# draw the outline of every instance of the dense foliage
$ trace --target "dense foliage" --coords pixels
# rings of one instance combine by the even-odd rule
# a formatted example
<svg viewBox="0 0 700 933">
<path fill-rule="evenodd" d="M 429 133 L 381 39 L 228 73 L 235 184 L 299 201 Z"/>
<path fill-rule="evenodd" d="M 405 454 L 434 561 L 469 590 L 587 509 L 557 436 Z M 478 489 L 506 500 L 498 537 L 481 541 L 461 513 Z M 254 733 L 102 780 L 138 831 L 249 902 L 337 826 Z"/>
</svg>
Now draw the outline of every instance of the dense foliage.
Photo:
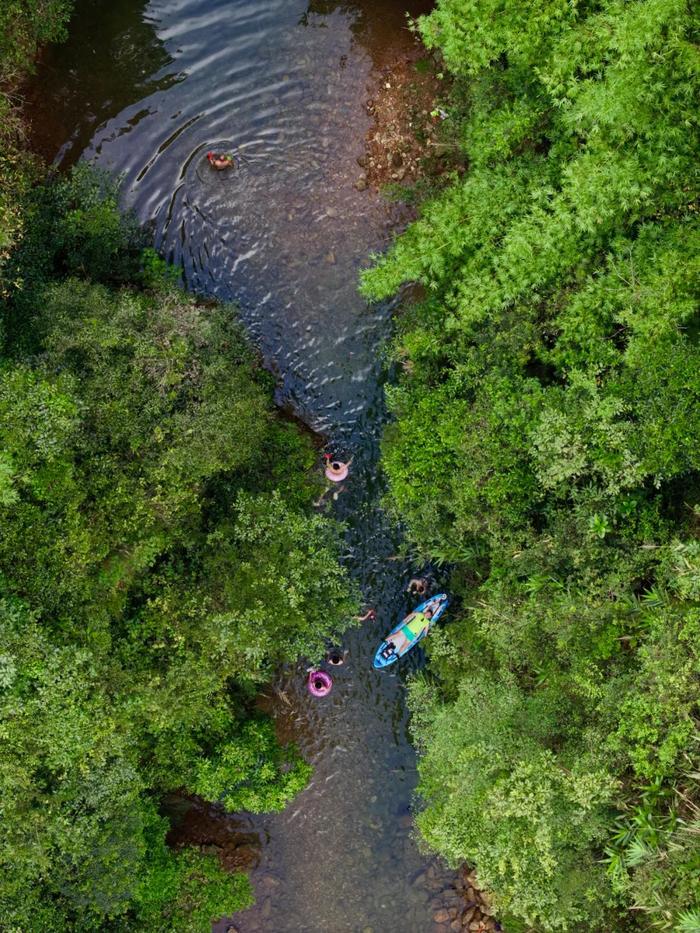
<svg viewBox="0 0 700 933">
<path fill-rule="evenodd" d="M 197 302 L 171 285 L 158 258 L 139 250 L 139 233 L 116 210 L 113 192 L 91 173 L 80 169 L 70 178 L 34 191 L 25 238 L 9 262 L 21 286 L 5 304 L 5 357 L 0 369 L 0 671 L 2 814 L 0 909 L 4 929 L 94 929 L 107 920 L 135 929 L 206 930 L 211 917 L 247 904 L 250 896 L 245 877 L 228 879 L 210 857 L 166 851 L 158 800 L 164 792 L 183 789 L 234 809 L 280 809 L 307 781 L 309 770 L 293 748 L 278 747 L 271 724 L 251 712 L 256 686 L 280 662 L 319 652 L 355 607 L 337 558 L 336 529 L 309 509 L 318 488 L 306 477 L 315 452 L 294 426 L 281 421 L 270 405 L 270 380 L 247 345 L 231 308 Z M 141 280 L 141 288 L 116 286 L 129 278 Z"/>
<path fill-rule="evenodd" d="M 700 929 L 700 543 L 700 349 L 698 345 L 697 24 L 689 4 L 675 0 L 602 0 L 594 3 L 439 0 L 435 11 L 418 25 L 426 43 L 440 53 L 455 79 L 444 129 L 464 151 L 470 171 L 423 206 L 421 216 L 363 278 L 366 295 L 381 299 L 409 280 L 423 284 L 425 298 L 402 317 L 393 350 L 404 372 L 388 396 L 396 418 L 385 435 L 384 458 L 393 501 L 421 555 L 452 566 L 452 587 L 464 607 L 432 642 L 432 678 L 413 684 L 414 729 L 422 751 L 419 826 L 429 844 L 452 860 L 473 862 L 511 930 Z"/>
<path fill-rule="evenodd" d="M 18 85 L 32 66 L 40 44 L 63 38 L 74 0 L 4 0 L 0 7 L 0 297 L 4 295 L 3 266 L 14 243 L 21 238 L 24 220 L 21 208 L 21 197 L 26 191 L 34 175 L 33 159 L 23 149 L 24 126 L 16 107 Z"/>
<path fill-rule="evenodd" d="M 193 848 L 168 849 L 160 801 L 166 793 L 194 794 L 230 809 L 279 810 L 307 781 L 310 769 L 292 746 L 279 746 L 272 723 L 254 710 L 257 689 L 279 663 L 320 653 L 357 607 L 338 557 L 338 528 L 312 511 L 318 483 L 309 477 L 316 456 L 309 440 L 275 413 L 271 401 L 272 380 L 247 344 L 232 308 L 197 301 L 176 288 L 173 273 L 149 250 L 134 223 L 118 211 L 115 191 L 105 179 L 81 167 L 69 177 L 40 184 L 17 154 L 19 122 L 0 142 L 0 157 L 16 174 L 5 176 L 0 263 L 0 719 L 0 927 L 14 933 L 100 930 L 208 931 L 212 919 L 249 905 L 252 895 L 246 875 L 225 873 L 216 858 Z M 67 3 L 12 3 L 0 13 L 2 79 L 25 65 L 39 42 L 55 34 Z"/>
</svg>

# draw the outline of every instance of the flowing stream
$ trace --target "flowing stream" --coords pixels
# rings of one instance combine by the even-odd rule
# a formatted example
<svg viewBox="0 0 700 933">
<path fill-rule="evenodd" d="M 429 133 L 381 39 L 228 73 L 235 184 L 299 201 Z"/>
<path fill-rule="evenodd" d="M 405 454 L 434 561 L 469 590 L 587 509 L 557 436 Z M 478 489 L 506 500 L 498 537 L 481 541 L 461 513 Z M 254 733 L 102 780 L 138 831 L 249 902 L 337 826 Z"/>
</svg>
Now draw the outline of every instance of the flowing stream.
<svg viewBox="0 0 700 933">
<path fill-rule="evenodd" d="M 261 839 L 259 863 L 251 875 L 258 899 L 255 907 L 230 920 L 241 933 L 414 933 L 449 928 L 432 924 L 436 893 L 452 876 L 420 856 L 413 837 L 409 810 L 416 780 L 415 755 L 408 738 L 404 677 L 422 661 L 420 650 L 389 673 L 374 672 L 370 660 L 380 637 L 409 606 L 404 589 L 411 569 L 395 557 L 401 537 L 379 508 L 383 485 L 377 469 L 379 437 L 383 420 L 382 347 L 389 330 L 390 307 L 369 309 L 357 293 L 357 272 L 403 222 L 402 209 L 355 185 L 370 119 L 364 104 L 382 65 L 405 51 L 411 41 L 405 18 L 406 0 L 309 0 L 80 0 L 68 43 L 47 51 L 32 92 L 35 145 L 60 167 L 83 157 L 123 177 L 123 202 L 153 228 L 157 248 L 184 268 L 188 288 L 239 304 L 247 328 L 279 380 L 277 400 L 330 439 L 328 450 L 353 459 L 351 476 L 331 508 L 347 523 L 346 560 L 378 617 L 347 635 L 348 661 L 336 673 L 331 697 L 315 701 L 305 692 L 303 667 L 289 672 L 271 691 L 270 709 L 284 735 L 294 738 L 315 768 L 312 782 L 282 814 L 243 818 L 244 829 Z M 231 151 L 238 163 L 236 171 L 217 173 L 205 161 L 210 149 Z M 412 15 L 426 11 L 425 1 L 408 3 Z"/>
</svg>

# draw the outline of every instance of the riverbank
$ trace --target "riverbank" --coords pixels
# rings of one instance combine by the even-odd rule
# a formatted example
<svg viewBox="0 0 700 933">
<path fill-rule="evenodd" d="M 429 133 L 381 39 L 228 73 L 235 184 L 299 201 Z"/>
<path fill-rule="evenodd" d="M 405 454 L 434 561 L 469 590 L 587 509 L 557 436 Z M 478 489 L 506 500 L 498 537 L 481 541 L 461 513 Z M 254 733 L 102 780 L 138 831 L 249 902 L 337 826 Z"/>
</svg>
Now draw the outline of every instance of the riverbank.
<svg viewBox="0 0 700 933">
<path fill-rule="evenodd" d="M 418 826 L 427 843 L 454 862 L 473 862 L 503 916 L 537 930 L 696 929 L 700 918 L 697 878 L 700 840 L 689 828 L 700 811 L 698 775 L 698 503 L 700 499 L 700 353 L 697 340 L 698 277 L 697 70 L 691 65 L 697 20 L 685 4 L 561 6 L 557 12 L 506 5 L 496 19 L 486 5 L 443 0 L 420 26 L 428 44 L 440 52 L 459 85 L 449 118 L 456 120 L 471 170 L 422 206 L 419 218 L 363 278 L 364 295 L 378 301 L 418 281 L 425 299 L 399 319 L 391 357 L 403 369 L 390 397 L 394 420 L 382 446 L 392 502 L 421 554 L 453 566 L 450 592 L 463 600 L 440 639 L 427 641 L 433 679 L 410 686 L 420 771 Z"/>
<path fill-rule="evenodd" d="M 450 173 L 462 174 L 466 170 L 465 161 L 457 142 L 442 103 L 449 95 L 451 82 L 441 71 L 439 59 L 427 50 L 417 35 L 412 35 L 412 41 L 407 41 L 400 53 L 382 64 L 374 75 L 364 107 L 372 122 L 365 139 L 365 151 L 357 161 L 361 170 L 354 185 L 362 190 L 366 187 L 405 199 L 414 204 L 439 188 L 441 176 Z"/>
<path fill-rule="evenodd" d="M 21 240 L 24 227 L 23 197 L 40 176 L 39 162 L 27 147 L 27 125 L 21 111 L 21 87 L 28 73 L 33 67 L 42 44 L 63 38 L 72 6 L 70 0 L 47 0 L 40 13 L 13 5 L 0 8 L 0 300 L 7 300 L 13 285 L 7 278 L 4 267 L 17 243 Z"/>
</svg>

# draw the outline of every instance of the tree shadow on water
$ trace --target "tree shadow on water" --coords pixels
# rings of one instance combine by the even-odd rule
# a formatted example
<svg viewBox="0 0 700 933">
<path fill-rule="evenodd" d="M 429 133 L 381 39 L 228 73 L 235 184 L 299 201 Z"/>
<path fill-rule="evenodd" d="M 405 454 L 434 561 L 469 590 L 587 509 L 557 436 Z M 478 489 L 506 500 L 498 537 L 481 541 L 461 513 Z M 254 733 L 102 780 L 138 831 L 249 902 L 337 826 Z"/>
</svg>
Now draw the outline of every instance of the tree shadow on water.
<svg viewBox="0 0 700 933">
<path fill-rule="evenodd" d="M 98 127 L 127 107 L 157 90 L 168 87 L 180 79 L 176 73 L 163 74 L 164 69 L 173 62 L 156 33 L 156 23 L 146 17 L 147 0 L 77 0 L 65 42 L 47 47 L 42 54 L 35 76 L 25 89 L 26 109 L 31 121 L 31 147 L 51 162 L 55 159 L 63 167 L 77 161 Z"/>
</svg>

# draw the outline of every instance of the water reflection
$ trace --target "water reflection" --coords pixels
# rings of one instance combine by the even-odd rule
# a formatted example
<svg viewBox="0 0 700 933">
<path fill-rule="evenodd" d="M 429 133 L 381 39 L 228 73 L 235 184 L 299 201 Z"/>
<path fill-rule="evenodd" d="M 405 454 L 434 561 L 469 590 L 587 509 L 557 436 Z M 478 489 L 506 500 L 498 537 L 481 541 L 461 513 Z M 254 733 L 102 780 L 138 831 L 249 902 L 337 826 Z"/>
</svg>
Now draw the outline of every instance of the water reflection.
<svg viewBox="0 0 700 933">
<path fill-rule="evenodd" d="M 382 64 L 391 56 L 395 56 L 401 45 L 401 32 L 407 29 L 407 18 L 409 10 L 412 18 L 429 12 L 435 4 L 429 0 L 414 0 L 410 3 L 378 3 L 371 0 L 309 0 L 307 7 L 299 21 L 301 25 L 327 27 L 328 23 L 324 18 L 336 13 L 342 13 L 350 22 L 350 29 L 359 43 L 363 45 L 372 58 L 375 66 Z"/>
<path fill-rule="evenodd" d="M 173 61 L 156 32 L 154 21 L 147 16 L 148 0 L 121 0 L 117 2 L 102 0 L 77 0 L 66 43 L 46 47 L 42 55 L 40 79 L 28 87 L 27 103 L 32 119 L 32 147 L 50 160 L 66 165 L 76 161 L 87 146 L 96 130 L 107 120 L 158 89 L 166 89 L 182 77 L 169 67 Z"/>
</svg>

